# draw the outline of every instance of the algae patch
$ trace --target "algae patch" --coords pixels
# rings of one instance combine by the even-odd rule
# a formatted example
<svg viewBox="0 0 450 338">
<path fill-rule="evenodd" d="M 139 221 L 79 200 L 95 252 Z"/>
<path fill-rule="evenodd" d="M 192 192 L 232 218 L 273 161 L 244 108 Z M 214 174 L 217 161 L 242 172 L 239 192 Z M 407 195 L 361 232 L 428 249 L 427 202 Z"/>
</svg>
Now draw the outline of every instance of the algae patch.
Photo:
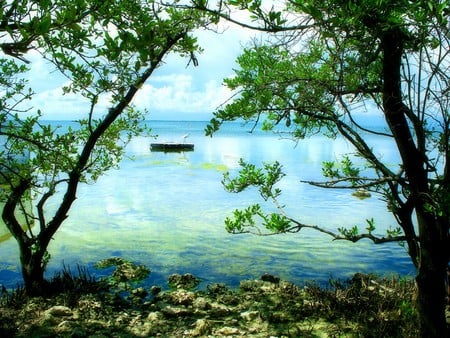
<svg viewBox="0 0 450 338">
<path fill-rule="evenodd" d="M 198 167 L 199 169 L 212 170 L 224 172 L 228 170 L 228 168 L 227 166 L 223 164 L 219 164 L 215 163 L 203 162 L 205 163 L 201 163 Z"/>
<path fill-rule="evenodd" d="M 230 169 L 224 164 L 219 163 L 203 162 L 204 163 L 196 164 L 191 164 L 187 166 L 188 168 L 193 170 L 197 169 L 204 170 L 208 170 L 221 172 L 225 172 Z M 182 166 L 186 166 L 189 162 L 181 158 L 181 160 L 166 160 L 168 161 L 158 160 L 152 161 L 151 163 L 143 165 L 140 167 L 159 166 L 169 165 Z"/>
</svg>

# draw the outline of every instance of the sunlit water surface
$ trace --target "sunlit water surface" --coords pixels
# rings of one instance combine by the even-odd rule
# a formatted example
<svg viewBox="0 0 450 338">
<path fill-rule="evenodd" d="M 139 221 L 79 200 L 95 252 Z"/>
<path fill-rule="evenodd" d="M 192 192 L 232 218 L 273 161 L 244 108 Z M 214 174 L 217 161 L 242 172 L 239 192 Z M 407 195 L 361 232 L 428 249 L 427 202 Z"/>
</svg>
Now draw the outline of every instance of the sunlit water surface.
<svg viewBox="0 0 450 338">
<path fill-rule="evenodd" d="M 239 194 L 226 193 L 220 183 L 225 171 L 236 172 L 241 157 L 253 163 L 278 160 L 283 164 L 287 175 L 280 184 L 284 192 L 281 199 L 288 213 L 304 223 L 320 225 L 332 229 L 342 226 L 366 225 L 366 220 L 373 217 L 381 234 L 390 226 L 396 226 L 394 219 L 386 210 L 385 205 L 374 197 L 362 200 L 352 197 L 350 190 L 325 190 L 300 183 L 300 180 L 321 180 L 321 161 L 335 160 L 352 149 L 343 139 L 331 140 L 318 136 L 295 143 L 276 135 L 259 132 L 248 133 L 249 128 L 236 123 L 227 125 L 214 138 L 204 137 L 205 122 L 174 122 L 152 121 L 148 123 L 160 141 L 183 141 L 182 136 L 189 132 L 188 142 L 195 144 L 195 151 L 182 153 L 150 152 L 149 144 L 155 140 L 145 137 L 136 138 L 127 149 L 128 157 L 121 162 L 120 169 L 110 171 L 92 185 L 82 185 L 69 217 L 55 236 L 49 248 L 52 259 L 48 267 L 48 277 L 61 268 L 63 264 L 75 270 L 77 264 L 86 265 L 94 276 L 104 273 L 93 268 L 94 262 L 116 255 L 148 266 L 152 272 L 146 284 L 165 286 L 169 274 L 191 272 L 203 280 L 203 285 L 219 282 L 235 287 L 242 279 L 257 278 L 264 273 L 269 273 L 299 284 L 312 279 L 325 284 L 330 277 L 344 279 L 357 272 L 413 276 L 414 269 L 403 247 L 397 244 L 374 245 L 365 240 L 355 244 L 343 241 L 332 241 L 330 237 L 308 230 L 299 233 L 264 237 L 228 234 L 224 227 L 224 218 L 234 210 L 261 201 L 255 190 Z M 17 244 L 12 238 L 0 243 L 0 282 L 9 288 L 21 282 Z M 393 166 L 398 164 L 398 157 L 392 144 L 378 137 L 366 136 L 381 159 Z M 54 200 L 51 209 L 59 202 Z"/>
</svg>

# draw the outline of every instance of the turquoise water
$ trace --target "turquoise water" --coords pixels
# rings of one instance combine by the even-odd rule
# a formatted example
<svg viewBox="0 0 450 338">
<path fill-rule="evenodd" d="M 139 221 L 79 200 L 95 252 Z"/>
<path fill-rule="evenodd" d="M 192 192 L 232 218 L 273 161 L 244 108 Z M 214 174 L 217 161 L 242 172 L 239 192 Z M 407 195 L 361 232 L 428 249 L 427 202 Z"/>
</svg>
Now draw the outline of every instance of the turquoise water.
<svg viewBox="0 0 450 338">
<path fill-rule="evenodd" d="M 168 274 L 192 272 L 206 283 L 222 282 L 234 287 L 244 278 L 257 278 L 264 273 L 270 273 L 299 284 L 311 279 L 325 283 L 330 278 L 347 278 L 358 272 L 372 272 L 383 274 L 414 275 L 414 269 L 403 247 L 395 243 L 375 246 L 366 240 L 355 244 L 334 240 L 313 231 L 266 237 L 247 235 L 232 235 L 225 232 L 223 219 L 235 209 L 260 201 L 255 191 L 233 194 L 225 192 L 220 183 L 224 171 L 237 171 L 239 157 L 259 165 L 263 161 L 278 160 L 283 164 L 287 175 L 279 186 L 285 191 L 281 199 L 290 215 L 305 223 L 322 225 L 331 229 L 341 226 L 365 225 L 365 219 L 373 217 L 381 232 L 396 223 L 382 202 L 373 197 L 363 200 L 352 197 L 349 190 L 324 190 L 298 182 L 302 180 L 321 179 L 321 161 L 337 159 L 339 155 L 352 150 L 344 140 L 331 140 L 318 136 L 295 143 L 276 135 L 259 132 L 248 134 L 248 128 L 236 123 L 230 124 L 212 138 L 202 136 L 206 122 L 150 121 L 150 125 L 158 141 L 183 141 L 182 136 L 189 132 L 188 142 L 195 144 L 195 152 L 169 153 L 150 152 L 149 145 L 154 139 L 146 137 L 135 138 L 126 150 L 129 156 L 122 161 L 119 170 L 112 170 L 92 185 L 82 185 L 69 217 L 55 236 L 49 248 L 52 258 L 48 268 L 48 275 L 61 268 L 63 263 L 72 267 L 80 264 L 92 267 L 96 261 L 113 256 L 118 256 L 147 265 L 152 271 L 147 283 L 165 285 Z M 0 243 L 0 282 L 9 287 L 21 282 L 17 246 L 14 240 L 10 239 Z M 398 157 L 392 144 L 378 137 L 371 136 L 366 140 L 371 143 L 385 162 L 396 165 Z M 101 271 L 93 269 L 91 273 L 101 275 Z"/>
</svg>

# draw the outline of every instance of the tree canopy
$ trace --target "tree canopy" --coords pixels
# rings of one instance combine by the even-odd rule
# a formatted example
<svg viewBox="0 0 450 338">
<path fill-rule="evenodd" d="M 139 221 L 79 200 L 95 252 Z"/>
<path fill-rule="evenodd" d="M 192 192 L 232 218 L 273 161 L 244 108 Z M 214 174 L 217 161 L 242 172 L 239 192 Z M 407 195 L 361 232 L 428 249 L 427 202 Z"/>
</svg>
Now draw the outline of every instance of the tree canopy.
<svg viewBox="0 0 450 338">
<path fill-rule="evenodd" d="M 49 256 L 47 249 L 50 240 L 66 218 L 76 197 L 79 183 L 92 183 L 107 170 L 117 167 L 124 152 L 124 148 L 132 137 L 146 131 L 141 122 L 147 112 L 136 110 L 131 101 L 143 84 L 163 62 L 168 53 L 175 53 L 197 62 L 195 53 L 201 51 L 192 32 L 208 24 L 208 19 L 201 13 L 194 11 L 182 11 L 163 6 L 153 1 L 119 0 L 111 2 L 82 0 L 72 1 L 3 1 L 0 22 L 0 46 L 3 53 L 0 58 L 1 74 L 0 119 L 1 155 L 0 170 L 1 183 L 0 200 L 3 204 L 2 219 L 19 244 L 22 268 L 26 289 L 32 293 L 42 291 L 43 275 Z M 27 86 L 26 74 L 38 57 L 47 61 L 48 72 L 57 71 L 68 80 L 61 90 L 62 95 L 74 94 L 86 102 L 86 106 L 80 105 L 76 127 L 55 128 L 41 121 L 46 108 L 33 106 L 34 89 Z M 47 207 L 50 200 L 55 200 L 58 206 L 54 211 Z M 30 198 L 34 205 L 29 207 Z"/>
<path fill-rule="evenodd" d="M 211 135 L 227 120 L 243 119 L 270 131 L 281 123 L 290 130 L 292 137 L 298 140 L 320 133 L 330 137 L 343 137 L 354 147 L 354 153 L 346 155 L 338 162 L 325 162 L 323 168 L 324 181 L 304 182 L 325 188 L 363 189 L 381 198 L 400 226 L 383 236 L 375 235 L 376 225 L 371 218 L 366 229 L 342 227 L 331 233 L 320 226 L 303 224 L 297 215 L 287 215 L 278 201 L 281 191 L 275 185 L 284 176 L 280 163 L 266 164 L 264 168 L 257 168 L 251 163 L 241 162 L 242 170 L 235 179 L 226 174 L 224 181 L 228 191 L 238 192 L 250 186 L 257 186 L 262 197 L 273 200 L 279 207 L 279 213 L 265 213 L 258 203 L 236 213 L 225 221 L 228 231 L 235 233 L 250 232 L 264 233 L 295 232 L 308 227 L 327 233 L 336 239 L 358 240 L 366 237 L 376 243 L 406 240 L 409 256 L 418 269 L 419 309 L 423 336 L 439 336 L 445 333 L 444 305 L 446 270 L 449 260 L 450 193 L 449 188 L 450 131 L 449 98 L 450 37 L 448 17 L 450 6 L 449 1 L 396 1 L 386 0 L 288 1 L 281 5 L 259 1 L 234 0 L 220 3 L 215 10 L 200 2 L 195 5 L 207 11 L 219 11 L 222 17 L 238 22 L 233 16 L 233 8 L 249 12 L 249 21 L 243 22 L 243 26 L 274 33 L 264 42 L 257 42 L 245 49 L 238 59 L 239 68 L 224 83 L 236 93 L 233 101 L 216 111 L 206 132 Z M 389 139 L 398 152 L 400 163 L 387 163 L 365 138 L 369 134 Z M 379 117 L 383 125 L 376 126 L 365 123 L 369 114 Z M 351 159 L 356 157 L 364 162 L 360 167 Z"/>
</svg>

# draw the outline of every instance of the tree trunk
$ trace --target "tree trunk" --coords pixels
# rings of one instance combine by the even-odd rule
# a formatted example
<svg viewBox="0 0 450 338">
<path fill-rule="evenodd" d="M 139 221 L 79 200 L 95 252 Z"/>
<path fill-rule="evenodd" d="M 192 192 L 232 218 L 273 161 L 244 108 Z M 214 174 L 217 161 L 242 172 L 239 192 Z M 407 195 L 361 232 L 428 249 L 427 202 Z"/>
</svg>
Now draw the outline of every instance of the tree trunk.
<svg viewBox="0 0 450 338">
<path fill-rule="evenodd" d="M 17 206 L 22 198 L 26 193 L 30 186 L 31 181 L 27 179 L 22 179 L 16 188 L 12 190 L 3 208 L 2 217 L 5 224 L 18 243 L 20 252 L 20 259 L 22 271 L 22 275 L 26 292 L 30 295 L 40 295 L 45 289 L 44 270 L 45 272 L 44 256 L 50 239 L 53 234 L 45 234 L 35 238 L 30 238 L 22 228 L 16 217 L 15 212 Z"/>
<path fill-rule="evenodd" d="M 421 337 L 429 338 L 446 337 L 445 300 L 445 282 L 448 257 L 446 246 L 446 234 L 442 231 L 442 227 L 434 211 L 429 209 L 431 192 L 429 186 L 426 158 L 425 150 L 418 147 L 415 142 L 406 117 L 409 113 L 408 109 L 403 102 L 401 86 L 401 70 L 404 40 L 405 36 L 400 28 L 393 28 L 382 35 L 383 62 L 383 105 L 385 118 L 394 136 L 402 161 L 408 183 L 406 189 L 416 214 L 418 225 L 418 232 L 419 252 L 415 252 L 418 257 L 410 257 L 418 262 L 418 274 L 416 278 L 418 290 L 417 299 L 417 308 L 419 314 Z M 409 234 L 410 237 L 416 234 Z M 414 237 L 409 240 L 416 240 Z"/>
<path fill-rule="evenodd" d="M 42 295 L 45 291 L 45 281 L 44 276 L 45 268 L 44 255 L 46 251 L 41 249 L 35 249 L 21 243 L 19 243 L 20 249 L 20 258 L 22 270 L 22 274 L 24 282 L 24 286 L 27 294 L 31 296 L 35 296 Z"/>
<path fill-rule="evenodd" d="M 437 243 L 434 241 L 421 241 L 421 252 L 420 263 L 416 279 L 418 288 L 417 301 L 417 307 L 420 318 L 420 329 L 422 337 L 438 338 L 447 336 L 446 330 L 445 305 L 445 298 L 446 294 L 445 285 L 445 281 L 447 277 L 447 265 L 445 253 L 441 249 L 443 243 Z"/>
</svg>

